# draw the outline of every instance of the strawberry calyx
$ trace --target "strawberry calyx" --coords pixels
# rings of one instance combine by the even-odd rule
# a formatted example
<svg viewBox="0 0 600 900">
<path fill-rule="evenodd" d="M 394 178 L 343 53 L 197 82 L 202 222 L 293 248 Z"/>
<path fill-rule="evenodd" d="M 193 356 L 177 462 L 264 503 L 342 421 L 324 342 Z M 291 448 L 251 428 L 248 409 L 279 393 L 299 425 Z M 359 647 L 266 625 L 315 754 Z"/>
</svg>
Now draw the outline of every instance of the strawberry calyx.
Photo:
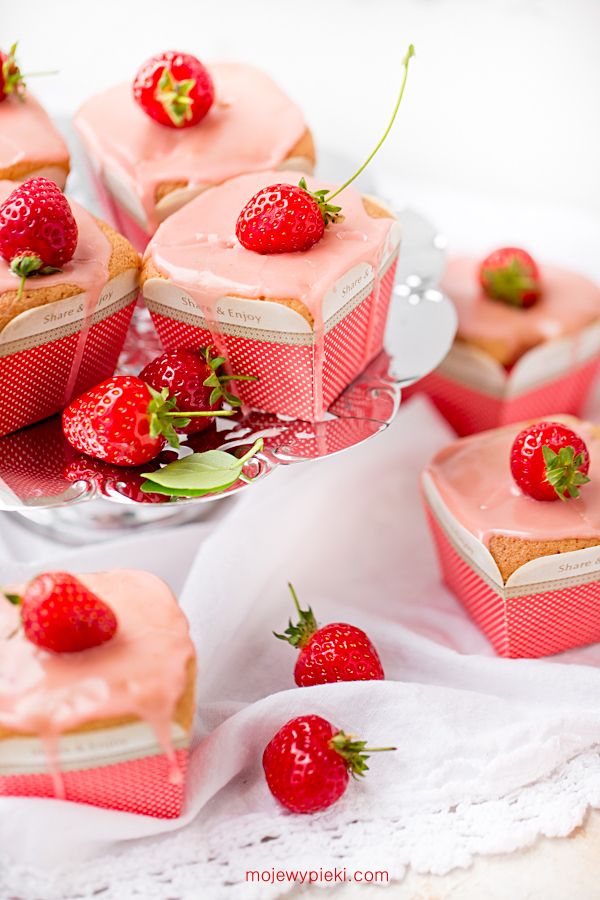
<svg viewBox="0 0 600 900">
<path fill-rule="evenodd" d="M 292 584 L 288 583 L 289 588 L 300 620 L 295 624 L 289 619 L 288 626 L 282 634 L 273 632 L 274 636 L 279 639 L 287 641 L 291 646 L 301 649 L 306 645 L 318 629 L 318 625 L 312 609 L 310 607 L 305 610 L 301 609 L 296 592 Z"/>
<path fill-rule="evenodd" d="M 575 499 L 579 497 L 579 486 L 589 482 L 590 478 L 579 469 L 585 462 L 582 453 L 576 454 L 573 446 L 562 447 L 556 452 L 544 444 L 542 451 L 545 467 L 547 480 L 561 500 Z"/>
<path fill-rule="evenodd" d="M 329 746 L 344 759 L 349 772 L 355 778 L 363 777 L 369 768 L 367 761 L 371 753 L 393 751 L 397 749 L 396 747 L 373 748 L 368 747 L 366 741 L 356 739 L 354 735 L 348 735 L 340 729 L 329 741 Z"/>
<path fill-rule="evenodd" d="M 308 193 L 318 206 L 324 221 L 325 226 L 344 221 L 344 217 L 341 213 L 341 207 L 332 204 L 328 202 L 327 196 L 330 192 L 326 189 L 322 189 L 314 192 L 310 191 L 304 177 L 299 181 L 298 186 Z"/>
<path fill-rule="evenodd" d="M 26 253 L 14 257 L 11 261 L 9 270 L 20 278 L 20 284 L 17 293 L 17 299 L 20 299 L 24 290 L 27 277 L 36 274 L 52 274 L 61 271 L 59 268 L 45 265 L 41 257 L 33 253 Z"/>
<path fill-rule="evenodd" d="M 539 293 L 539 283 L 520 260 L 513 258 L 507 265 L 499 267 L 483 267 L 482 272 L 482 279 L 487 296 L 492 299 L 499 300 L 516 307 L 530 306 Z"/>
<path fill-rule="evenodd" d="M 159 80 L 154 94 L 155 98 L 161 105 L 170 119 L 176 127 L 180 127 L 192 119 L 192 112 L 193 98 L 189 96 L 196 83 L 195 79 L 186 79 L 179 81 L 175 79 L 170 68 L 165 65 Z"/>
<path fill-rule="evenodd" d="M 11 593 L 2 592 L 2 596 L 10 603 L 17 606 L 22 603 L 22 597 L 19 595 Z"/>
<path fill-rule="evenodd" d="M 225 357 L 219 356 L 212 357 L 211 348 L 201 348 L 200 353 L 211 370 L 211 374 L 203 381 L 204 386 L 213 388 L 209 400 L 211 407 L 221 401 L 225 401 L 235 408 L 241 407 L 241 399 L 229 391 L 225 384 L 231 381 L 256 381 L 257 377 L 255 376 L 219 373 L 219 371 L 226 362 Z"/>
<path fill-rule="evenodd" d="M 235 410 L 215 410 L 183 412 L 177 409 L 176 398 L 170 396 L 166 387 L 159 392 L 144 381 L 151 396 L 147 409 L 150 436 L 154 438 L 163 436 L 169 445 L 176 449 L 180 448 L 180 441 L 176 429 L 181 429 L 190 424 L 192 418 L 201 417 L 226 417 L 235 415 Z"/>
<path fill-rule="evenodd" d="M 17 43 L 15 42 L 11 47 L 8 54 L 4 59 L 2 63 L 2 90 L 5 95 L 14 94 L 18 99 L 23 100 L 26 92 L 26 85 L 22 74 L 16 61 L 16 55 Z"/>
</svg>

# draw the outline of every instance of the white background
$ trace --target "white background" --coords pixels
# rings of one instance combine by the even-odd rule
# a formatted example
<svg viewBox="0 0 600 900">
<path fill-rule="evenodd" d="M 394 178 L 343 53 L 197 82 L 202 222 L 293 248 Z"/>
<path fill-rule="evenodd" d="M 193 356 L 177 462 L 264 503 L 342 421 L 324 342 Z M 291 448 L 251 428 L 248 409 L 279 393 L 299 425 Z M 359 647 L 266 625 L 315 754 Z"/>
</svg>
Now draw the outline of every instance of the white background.
<svg viewBox="0 0 600 900">
<path fill-rule="evenodd" d="M 400 78 L 400 60 L 410 40 L 418 50 L 399 123 L 378 163 L 379 169 L 393 169 L 424 195 L 436 190 L 477 191 L 493 199 L 556 204 L 600 214 L 600 2 L 596 0 L 308 0 L 296 4 L 282 0 L 78 0 L 0 0 L 3 45 L 19 38 L 23 70 L 61 69 L 57 77 L 35 80 L 35 92 L 55 113 L 71 113 L 87 95 L 118 80 L 131 79 L 145 57 L 166 47 L 191 51 L 205 60 L 233 59 L 250 61 L 270 71 L 302 105 L 321 147 L 349 150 L 357 161 L 366 154 L 388 118 Z"/>
</svg>

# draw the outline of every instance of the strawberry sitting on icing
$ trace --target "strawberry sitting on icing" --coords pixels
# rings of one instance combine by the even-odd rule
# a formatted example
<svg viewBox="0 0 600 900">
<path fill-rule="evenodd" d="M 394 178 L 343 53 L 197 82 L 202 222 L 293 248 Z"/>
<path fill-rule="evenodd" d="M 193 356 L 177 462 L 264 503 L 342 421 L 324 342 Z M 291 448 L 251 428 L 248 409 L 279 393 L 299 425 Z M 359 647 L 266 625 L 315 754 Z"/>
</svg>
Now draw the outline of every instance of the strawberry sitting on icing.
<svg viewBox="0 0 600 900">
<path fill-rule="evenodd" d="M 415 52 L 412 43 L 403 61 L 404 73 L 398 98 L 390 121 L 382 137 L 363 165 L 340 187 L 333 191 L 324 190 L 310 191 L 304 178 L 296 185 L 280 183 L 266 187 L 253 196 L 242 209 L 236 222 L 236 235 L 240 243 L 248 250 L 262 254 L 271 254 L 306 251 L 323 238 L 327 226 L 343 220 L 340 207 L 330 202 L 352 183 L 371 161 L 389 134 L 397 114 L 403 95 L 408 72 L 408 64 Z"/>
<path fill-rule="evenodd" d="M 59 271 L 71 260 L 76 250 L 78 238 L 78 227 L 67 198 L 54 182 L 42 177 L 35 177 L 29 179 L 15 189 L 0 206 L 0 254 L 10 265 L 10 269 L 20 280 L 17 297 L 22 296 L 27 276 L 48 274 Z"/>
<path fill-rule="evenodd" d="M 4 597 L 20 608 L 21 620 L 25 636 L 30 642 L 43 649 L 57 653 L 73 653 L 97 647 L 113 638 L 119 626 L 116 617 L 111 607 L 90 590 L 77 577 L 65 572 L 52 572 L 38 575 L 27 586 L 22 595 L 9 594 Z"/>
<path fill-rule="evenodd" d="M 535 304 L 541 295 L 540 273 L 537 265 L 533 258 L 525 251 L 519 248 L 511 247 L 506 247 L 494 251 L 486 257 L 480 265 L 479 276 L 480 283 L 485 293 L 489 298 L 501 301 L 516 307 L 527 308 Z"/>
<path fill-rule="evenodd" d="M 207 69 L 197 58 L 192 55 L 175 51 L 167 51 L 152 57 L 143 64 L 136 75 L 133 84 L 133 97 L 147 115 L 162 125 L 174 128 L 186 128 L 196 125 L 206 116 L 214 101 L 214 87 L 212 79 Z"/>
<path fill-rule="evenodd" d="M 518 433 L 511 448 L 510 463 L 512 476 L 521 491 L 536 500 L 545 501 L 566 500 L 579 497 L 579 487 L 589 482 L 588 474 L 590 462 L 589 451 L 583 439 L 573 430 L 558 422 L 545 421 L 531 426 Z"/>
</svg>

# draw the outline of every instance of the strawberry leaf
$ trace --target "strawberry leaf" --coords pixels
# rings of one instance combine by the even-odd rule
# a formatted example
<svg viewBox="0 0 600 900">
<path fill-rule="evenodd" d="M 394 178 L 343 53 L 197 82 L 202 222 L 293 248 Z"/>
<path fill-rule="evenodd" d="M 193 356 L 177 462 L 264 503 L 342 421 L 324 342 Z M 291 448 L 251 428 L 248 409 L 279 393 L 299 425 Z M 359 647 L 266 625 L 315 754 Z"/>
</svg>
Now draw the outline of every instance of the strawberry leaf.
<svg viewBox="0 0 600 900">
<path fill-rule="evenodd" d="M 145 481 L 142 485 L 142 491 L 166 494 L 172 496 L 199 496 L 224 490 L 234 484 L 241 476 L 245 463 L 263 447 L 263 440 L 259 439 L 245 455 L 239 458 L 225 451 L 215 450 L 192 454 L 150 473 L 144 473 Z"/>
<path fill-rule="evenodd" d="M 4 593 L 3 595 L 7 601 L 14 605 L 21 605 L 22 599 L 19 595 L 10 593 Z"/>
</svg>

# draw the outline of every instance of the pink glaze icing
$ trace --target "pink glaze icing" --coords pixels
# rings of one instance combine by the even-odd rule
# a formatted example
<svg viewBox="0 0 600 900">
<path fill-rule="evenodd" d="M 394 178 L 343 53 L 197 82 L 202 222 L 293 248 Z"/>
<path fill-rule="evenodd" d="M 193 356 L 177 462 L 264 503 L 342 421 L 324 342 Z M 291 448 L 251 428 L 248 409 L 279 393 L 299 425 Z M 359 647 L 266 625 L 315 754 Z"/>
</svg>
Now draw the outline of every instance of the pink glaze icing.
<svg viewBox="0 0 600 900">
<path fill-rule="evenodd" d="M 479 260 L 464 257 L 449 260 L 441 286 L 455 304 L 459 319 L 458 334 L 462 339 L 501 342 L 507 349 L 507 357 L 514 358 L 526 346 L 530 346 L 574 333 L 600 317 L 600 287 L 577 273 L 544 264 L 540 268 L 543 290 L 540 300 L 528 309 L 519 309 L 488 298 L 484 295 L 478 281 Z"/>
<path fill-rule="evenodd" d="M 42 106 L 28 93 L 23 102 L 12 96 L 0 103 L 0 168 L 7 168 L 24 161 L 55 163 L 63 163 L 69 160 L 69 153 L 66 144 L 52 123 Z"/>
<path fill-rule="evenodd" d="M 222 63 L 209 66 L 215 85 L 215 103 L 205 118 L 197 125 L 189 128 L 175 129 L 162 126 L 147 116 L 134 100 L 130 83 L 119 84 L 88 100 L 76 115 L 75 124 L 91 155 L 102 170 L 108 166 L 117 170 L 139 197 L 151 223 L 156 224 L 154 214 L 156 186 L 164 182 L 182 180 L 194 185 L 213 185 L 245 172 L 275 168 L 285 159 L 307 129 L 299 109 L 264 72 L 247 65 Z"/>
<path fill-rule="evenodd" d="M 334 201 L 341 206 L 345 221 L 327 227 L 323 238 L 306 252 L 263 255 L 245 249 L 236 238 L 235 229 L 238 216 L 245 203 L 261 188 L 280 182 L 298 183 L 303 173 L 272 171 L 241 176 L 197 197 L 163 223 L 149 245 L 146 252 L 160 272 L 192 296 L 200 306 L 211 312 L 217 300 L 230 294 L 253 298 L 293 298 L 302 302 L 313 317 L 316 331 L 322 323 L 322 303 L 325 294 L 343 274 L 359 263 L 370 263 L 377 273 L 393 218 L 372 218 L 365 210 L 361 195 L 350 188 L 345 189 Z M 334 189 L 332 184 L 307 177 L 309 190 Z"/>
<path fill-rule="evenodd" d="M 110 606 L 118 619 L 118 633 L 106 644 L 79 653 L 56 654 L 42 650 L 29 642 L 19 630 L 19 609 L 0 596 L 0 725 L 19 733 L 37 735 L 49 745 L 62 733 L 79 727 L 87 722 L 125 716 L 134 716 L 147 722 L 154 730 L 161 745 L 170 753 L 170 728 L 176 706 L 186 687 L 186 668 L 194 653 L 186 619 L 167 585 L 150 573 L 131 570 L 117 570 L 77 577 Z M 10 592 L 20 592 L 12 586 Z"/>
<path fill-rule="evenodd" d="M 546 540 L 566 538 L 600 538 L 600 439 L 589 423 L 568 421 L 569 425 L 585 440 L 590 453 L 590 482 L 582 487 L 579 498 L 553 502 L 537 501 L 521 493 L 512 478 L 510 470 L 510 448 L 521 426 L 513 425 L 461 439 L 440 451 L 425 470 L 432 478 L 445 504 L 456 520 L 487 546 L 493 534 L 511 535 L 533 540 Z"/>
</svg>

